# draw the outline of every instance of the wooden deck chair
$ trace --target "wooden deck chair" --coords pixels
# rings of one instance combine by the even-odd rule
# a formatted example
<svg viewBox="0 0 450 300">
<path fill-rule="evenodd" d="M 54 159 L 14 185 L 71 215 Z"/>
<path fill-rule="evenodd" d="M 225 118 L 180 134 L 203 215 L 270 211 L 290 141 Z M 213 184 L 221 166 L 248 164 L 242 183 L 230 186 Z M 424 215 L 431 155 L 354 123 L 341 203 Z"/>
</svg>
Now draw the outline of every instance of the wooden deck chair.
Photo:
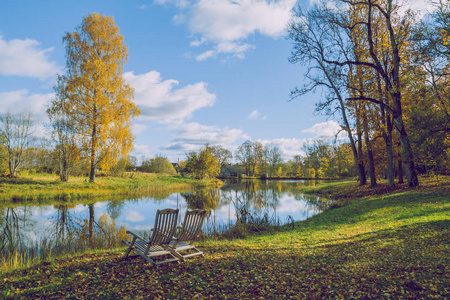
<svg viewBox="0 0 450 300">
<path fill-rule="evenodd" d="M 181 230 L 178 236 L 172 240 L 169 246 L 169 250 L 171 250 L 173 255 L 183 261 L 187 258 L 198 255 L 204 256 L 204 254 L 194 246 L 192 244 L 197 238 L 202 228 L 203 222 L 206 216 L 206 210 L 193 210 L 191 211 L 187 211 Z M 190 249 L 194 250 L 195 252 L 183 255 L 179 252 Z"/>
<path fill-rule="evenodd" d="M 179 263 L 179 259 L 168 249 L 168 245 L 172 240 L 177 226 L 178 210 L 168 209 L 157 210 L 155 224 L 150 237 L 148 240 L 130 231 L 125 232 L 133 237 L 131 241 L 123 241 L 128 247 L 123 259 L 127 258 L 132 250 L 149 262 L 154 266 L 161 264 L 175 261 Z M 151 258 L 162 255 L 168 255 L 173 258 L 157 262 Z"/>
</svg>

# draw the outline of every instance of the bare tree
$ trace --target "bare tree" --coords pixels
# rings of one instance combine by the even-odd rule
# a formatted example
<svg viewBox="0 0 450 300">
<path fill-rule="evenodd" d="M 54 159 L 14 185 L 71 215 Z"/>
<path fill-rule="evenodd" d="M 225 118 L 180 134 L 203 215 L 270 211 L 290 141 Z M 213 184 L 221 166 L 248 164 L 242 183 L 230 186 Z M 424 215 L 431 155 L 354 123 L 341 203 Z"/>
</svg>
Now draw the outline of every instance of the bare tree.
<svg viewBox="0 0 450 300">
<path fill-rule="evenodd" d="M 276 146 L 274 146 L 267 149 L 268 151 L 268 156 L 267 156 L 269 167 L 270 172 L 270 176 L 274 176 L 273 175 L 275 171 L 275 167 L 279 164 L 283 162 L 281 150 Z"/>
<path fill-rule="evenodd" d="M 230 163 L 233 157 L 232 152 L 220 145 L 216 146 L 214 146 L 210 147 L 210 148 L 212 152 L 213 156 L 215 156 L 218 161 L 220 166 L 221 166 L 224 164 Z"/>
<path fill-rule="evenodd" d="M 360 185 L 366 184 L 365 168 L 362 156 L 362 139 L 359 138 L 355 141 L 350 123 L 349 114 L 346 104 L 346 91 L 348 67 L 332 65 L 324 61 L 326 57 L 333 57 L 333 53 L 328 46 L 335 38 L 339 38 L 339 36 L 330 35 L 331 32 L 324 21 L 324 7 L 317 6 L 306 14 L 299 8 L 297 11 L 298 22 L 291 23 L 289 30 L 289 37 L 293 42 L 293 49 L 289 59 L 291 63 L 308 65 L 308 70 L 305 75 L 305 84 L 300 88 L 294 89 L 291 93 L 291 100 L 306 94 L 320 88 L 324 88 L 325 94 L 325 100 L 317 104 L 316 111 L 324 111 L 328 115 L 332 115 L 339 111 L 342 119 L 341 128 L 347 132 L 356 166 L 359 171 L 359 177 Z M 309 153 L 305 144 L 305 153 Z"/>
<path fill-rule="evenodd" d="M 47 115 L 52 123 L 51 125 L 53 130 L 52 134 L 53 138 L 56 142 L 56 147 L 58 155 L 59 165 L 59 172 L 61 181 L 68 181 L 70 172 L 73 167 L 75 160 L 79 155 L 79 151 L 77 145 L 75 123 L 73 119 L 64 114 L 64 106 L 67 105 L 65 98 L 61 97 L 56 92 L 56 98 L 52 103 L 51 107 L 47 109 Z"/>
<path fill-rule="evenodd" d="M 363 94 L 348 97 L 345 101 L 354 101 L 359 100 L 368 101 L 382 106 L 392 117 L 392 122 L 397 131 L 402 149 L 402 154 L 409 186 L 413 187 L 418 185 L 418 181 L 413 154 L 403 118 L 402 77 L 401 70 L 404 65 L 401 54 L 410 33 L 411 15 L 407 13 L 401 19 L 397 13 L 398 9 L 398 0 L 387 0 L 382 2 L 371 0 L 354 1 L 350 0 L 336 0 L 333 5 L 323 5 L 314 9 L 317 27 L 322 30 L 306 36 L 308 42 L 313 41 L 312 49 L 319 54 L 318 66 L 329 71 L 323 73 L 327 81 L 314 82 L 311 90 L 318 86 L 318 84 L 328 85 L 330 89 L 335 89 L 327 76 L 342 68 L 361 67 L 374 72 L 380 79 L 387 94 L 392 102 L 388 104 L 380 100 Z M 296 41 L 297 36 L 291 34 L 309 30 L 308 26 L 302 26 L 305 20 L 298 18 L 297 27 L 292 27 L 290 36 L 294 38 L 294 54 L 302 54 L 301 44 Z M 367 45 L 367 55 L 358 57 L 354 55 L 351 43 L 353 34 L 360 34 L 358 42 Z M 387 53 L 377 50 L 377 32 L 385 32 L 387 48 Z M 358 9 L 362 12 L 357 19 L 352 16 L 352 9 Z M 344 74 L 344 72 L 338 72 L 337 75 Z"/>
<path fill-rule="evenodd" d="M 30 112 L 25 111 L 15 114 L 8 112 L 4 115 L 0 117 L 0 135 L 8 152 L 8 164 L 10 176 L 12 177 L 16 176 L 16 172 L 22 161 L 24 156 L 24 153 L 32 141 L 32 136 L 33 122 Z"/>
</svg>

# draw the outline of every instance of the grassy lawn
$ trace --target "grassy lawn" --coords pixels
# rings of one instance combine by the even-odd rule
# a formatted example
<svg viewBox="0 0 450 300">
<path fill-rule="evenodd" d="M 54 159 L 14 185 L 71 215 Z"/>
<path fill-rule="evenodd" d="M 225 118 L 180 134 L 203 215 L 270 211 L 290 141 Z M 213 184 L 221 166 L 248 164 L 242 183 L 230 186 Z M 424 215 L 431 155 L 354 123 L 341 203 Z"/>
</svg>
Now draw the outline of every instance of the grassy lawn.
<svg viewBox="0 0 450 300">
<path fill-rule="evenodd" d="M 0 295 L 6 298 L 127 299 L 179 298 L 250 299 L 273 299 L 292 298 L 315 299 L 450 299 L 450 179 L 439 180 L 423 180 L 420 188 L 408 189 L 401 186 L 391 190 L 382 185 L 372 190 L 365 187 L 360 188 L 354 183 L 328 183 L 314 191 L 346 199 L 348 205 L 326 211 L 305 221 L 296 223 L 294 228 L 287 226 L 281 229 L 250 235 L 245 239 L 223 240 L 207 240 L 199 242 L 199 246 L 206 254 L 204 258 L 195 258 L 180 264 L 162 265 L 158 270 L 152 267 L 139 257 L 122 260 L 124 249 L 88 253 L 74 257 L 57 259 L 25 269 L 9 271 L 0 275 Z"/>
<path fill-rule="evenodd" d="M 68 182 L 60 182 L 58 175 L 46 174 L 25 174 L 16 178 L 0 177 L 0 201 L 11 201 L 36 200 L 40 201 L 57 200 L 86 199 L 101 196 L 111 195 L 130 196 L 137 196 L 141 195 L 152 196 L 161 193 L 169 193 L 175 191 L 181 191 L 190 189 L 194 185 L 210 185 L 211 181 L 205 181 L 179 176 L 138 173 L 128 173 L 122 177 L 97 177 L 94 184 L 88 182 L 87 177 L 71 177 Z"/>
</svg>

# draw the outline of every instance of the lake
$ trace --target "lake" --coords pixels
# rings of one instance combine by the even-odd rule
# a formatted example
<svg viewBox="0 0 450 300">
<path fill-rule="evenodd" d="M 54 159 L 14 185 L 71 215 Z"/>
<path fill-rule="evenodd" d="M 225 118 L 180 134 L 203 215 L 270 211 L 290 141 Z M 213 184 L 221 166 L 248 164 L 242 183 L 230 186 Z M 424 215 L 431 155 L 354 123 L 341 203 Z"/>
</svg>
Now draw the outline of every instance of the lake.
<svg viewBox="0 0 450 300">
<path fill-rule="evenodd" d="M 174 193 L 159 199 L 144 197 L 135 199 L 101 200 L 94 203 L 75 203 L 52 205 L 41 205 L 31 204 L 3 206 L 1 215 L 2 229 L 0 244 L 4 248 L 8 241 L 18 249 L 27 252 L 29 257 L 30 249 L 42 256 L 42 249 L 59 254 L 80 251 L 88 247 L 103 248 L 117 246 L 124 237 L 126 229 L 147 236 L 154 223 L 157 209 L 178 208 L 180 212 L 178 221 L 180 225 L 187 209 L 202 208 L 208 209 L 210 213 L 204 225 L 204 233 L 210 234 L 228 229 L 238 221 L 242 223 L 281 225 L 306 219 L 326 209 L 331 202 L 318 196 L 302 194 L 298 187 L 315 185 L 320 181 L 284 180 L 273 181 L 245 180 L 235 181 L 227 180 L 220 189 L 195 189 L 185 193 Z"/>
</svg>

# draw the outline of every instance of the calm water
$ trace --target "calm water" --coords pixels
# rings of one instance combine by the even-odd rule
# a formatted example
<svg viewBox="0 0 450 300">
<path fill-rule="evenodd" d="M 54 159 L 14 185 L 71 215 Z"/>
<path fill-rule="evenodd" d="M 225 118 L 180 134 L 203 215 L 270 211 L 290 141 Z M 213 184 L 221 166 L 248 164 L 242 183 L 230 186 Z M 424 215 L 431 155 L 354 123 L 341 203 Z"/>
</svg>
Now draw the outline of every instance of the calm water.
<svg viewBox="0 0 450 300">
<path fill-rule="evenodd" d="M 2 208 L 0 219 L 2 221 L 3 237 L 7 229 L 23 244 L 42 242 L 43 240 L 60 242 L 75 235 L 87 234 L 90 228 L 100 234 L 110 229 L 105 229 L 105 222 L 99 219 L 108 215 L 108 225 L 113 219 L 117 228 L 124 226 L 126 230 L 134 231 L 143 234 L 148 233 L 153 226 L 157 209 L 172 208 L 180 208 L 179 224 L 187 209 L 200 208 L 205 208 L 211 211 L 205 226 L 204 231 L 220 230 L 235 223 L 238 218 L 242 222 L 251 222 L 257 219 L 265 218 L 273 224 L 281 224 L 303 220 L 325 210 L 330 201 L 316 196 L 306 195 L 298 192 L 298 186 L 315 185 L 318 181 L 272 181 L 244 180 L 242 181 L 227 181 L 221 189 L 200 189 L 185 193 L 174 193 L 163 199 L 157 199 L 145 197 L 137 199 L 127 199 L 111 201 L 100 201 L 93 204 L 45 205 L 40 206 L 36 205 L 18 206 Z"/>
</svg>

